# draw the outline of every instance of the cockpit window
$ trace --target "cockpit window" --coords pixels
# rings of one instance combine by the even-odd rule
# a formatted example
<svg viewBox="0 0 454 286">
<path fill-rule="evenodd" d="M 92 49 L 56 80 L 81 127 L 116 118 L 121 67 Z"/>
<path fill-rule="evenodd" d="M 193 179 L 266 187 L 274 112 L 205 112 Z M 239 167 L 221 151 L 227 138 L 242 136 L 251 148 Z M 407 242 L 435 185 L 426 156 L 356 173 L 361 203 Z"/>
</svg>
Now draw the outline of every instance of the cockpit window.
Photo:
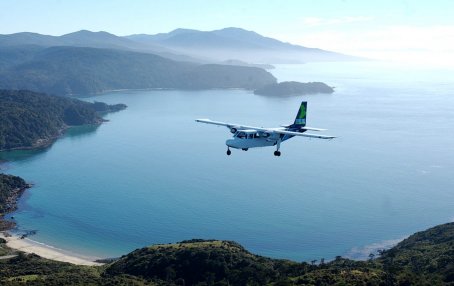
<svg viewBox="0 0 454 286">
<path fill-rule="evenodd" d="M 254 138 L 254 134 L 249 134 L 248 137 L 248 139 L 253 139 Z"/>
<path fill-rule="evenodd" d="M 237 137 L 241 139 L 246 138 L 246 134 L 243 132 L 239 132 L 237 136 Z"/>
</svg>

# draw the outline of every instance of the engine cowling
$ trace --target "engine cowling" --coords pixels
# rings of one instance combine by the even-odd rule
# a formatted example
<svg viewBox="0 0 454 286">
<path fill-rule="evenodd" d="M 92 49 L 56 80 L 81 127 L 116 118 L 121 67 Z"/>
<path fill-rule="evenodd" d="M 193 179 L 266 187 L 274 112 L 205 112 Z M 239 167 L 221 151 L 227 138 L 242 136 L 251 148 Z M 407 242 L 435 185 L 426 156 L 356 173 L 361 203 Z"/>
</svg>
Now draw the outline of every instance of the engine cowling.
<svg viewBox="0 0 454 286">
<path fill-rule="evenodd" d="M 230 130 L 231 133 L 234 134 L 238 131 L 238 129 L 234 127 L 233 126 Z"/>
</svg>

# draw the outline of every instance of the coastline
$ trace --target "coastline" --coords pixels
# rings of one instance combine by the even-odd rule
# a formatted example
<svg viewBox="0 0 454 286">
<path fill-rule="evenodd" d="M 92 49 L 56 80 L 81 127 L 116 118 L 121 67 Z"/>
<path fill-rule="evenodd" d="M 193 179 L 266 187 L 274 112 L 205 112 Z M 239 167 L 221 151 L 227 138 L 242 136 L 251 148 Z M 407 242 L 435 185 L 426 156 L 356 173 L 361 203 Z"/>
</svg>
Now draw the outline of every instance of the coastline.
<svg viewBox="0 0 454 286">
<path fill-rule="evenodd" d="M 0 238 L 6 240 L 6 245 L 10 248 L 19 251 L 31 254 L 33 253 L 47 259 L 49 259 L 57 261 L 66 262 L 77 265 L 94 266 L 100 266 L 104 264 L 94 261 L 101 258 L 95 257 L 88 257 L 80 255 L 67 251 L 47 245 L 42 243 L 37 242 L 28 238 L 21 239 L 20 237 L 15 235 L 11 235 L 6 232 L 0 232 Z"/>
</svg>

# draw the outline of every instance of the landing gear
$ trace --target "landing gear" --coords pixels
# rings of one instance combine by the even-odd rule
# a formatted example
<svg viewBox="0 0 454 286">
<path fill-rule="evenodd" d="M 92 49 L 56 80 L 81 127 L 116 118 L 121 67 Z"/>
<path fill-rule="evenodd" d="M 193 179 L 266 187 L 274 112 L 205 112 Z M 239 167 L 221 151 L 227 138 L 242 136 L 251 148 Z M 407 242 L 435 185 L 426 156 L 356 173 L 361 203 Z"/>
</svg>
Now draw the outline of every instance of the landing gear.
<svg viewBox="0 0 454 286">
<path fill-rule="evenodd" d="M 280 137 L 277 141 L 276 151 L 274 151 L 274 156 L 278 156 L 277 157 L 281 156 L 281 151 L 279 151 L 279 148 L 281 148 L 281 143 L 282 141 Z"/>
<path fill-rule="evenodd" d="M 231 155 L 231 151 L 228 147 L 226 154 L 229 156 Z"/>
<path fill-rule="evenodd" d="M 243 151 L 248 151 L 248 148 L 242 148 Z"/>
<path fill-rule="evenodd" d="M 280 156 L 281 154 L 280 150 L 279 152 L 280 147 L 281 139 L 278 139 L 277 144 L 277 148 L 275 152 L 274 151 L 274 156 Z"/>
</svg>

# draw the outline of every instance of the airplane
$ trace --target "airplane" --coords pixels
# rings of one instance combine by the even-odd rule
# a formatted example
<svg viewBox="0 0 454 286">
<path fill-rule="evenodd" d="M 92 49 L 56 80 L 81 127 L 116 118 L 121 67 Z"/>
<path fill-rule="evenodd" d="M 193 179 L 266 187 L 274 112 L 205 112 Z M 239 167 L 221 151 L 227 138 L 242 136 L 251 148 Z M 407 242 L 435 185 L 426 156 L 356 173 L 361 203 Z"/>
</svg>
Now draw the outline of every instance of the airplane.
<svg viewBox="0 0 454 286">
<path fill-rule="evenodd" d="M 299 136 L 322 139 L 333 139 L 337 137 L 332 136 L 304 133 L 307 131 L 325 131 L 325 129 L 306 127 L 307 101 L 303 101 L 300 106 L 297 115 L 293 124 L 276 128 L 270 128 L 247 126 L 245 125 L 213 121 L 209 119 L 195 119 L 196 122 L 228 127 L 233 134 L 233 138 L 226 141 L 227 149 L 227 155 L 231 155 L 231 151 L 230 148 L 241 149 L 246 151 L 250 148 L 264 147 L 271 146 L 276 146 L 275 156 L 281 156 L 280 147 L 281 143 L 295 136 Z"/>
</svg>

